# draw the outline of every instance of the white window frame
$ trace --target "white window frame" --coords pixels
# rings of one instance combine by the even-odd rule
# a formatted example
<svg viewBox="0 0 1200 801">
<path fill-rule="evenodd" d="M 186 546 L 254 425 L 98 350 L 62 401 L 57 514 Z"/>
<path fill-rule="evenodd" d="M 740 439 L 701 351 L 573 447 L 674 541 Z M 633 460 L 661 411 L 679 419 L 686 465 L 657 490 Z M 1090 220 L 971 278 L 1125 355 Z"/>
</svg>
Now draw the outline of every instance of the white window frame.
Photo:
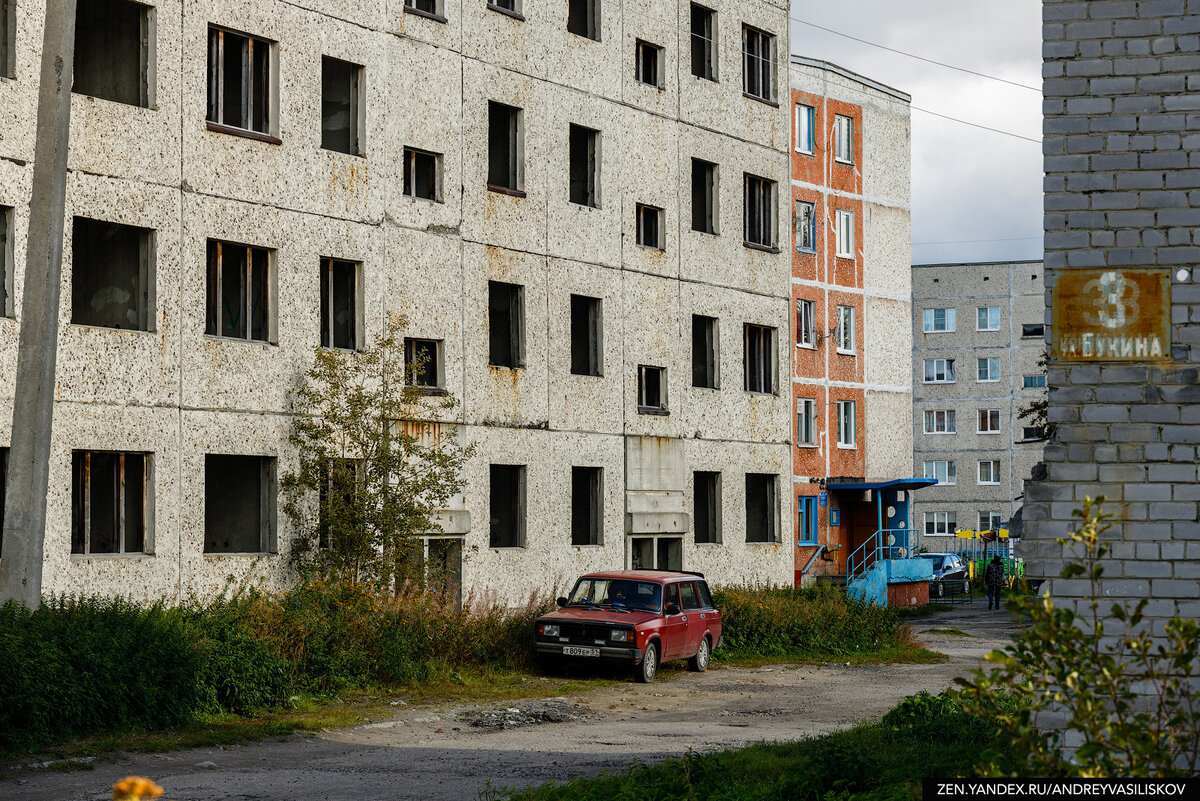
<svg viewBox="0 0 1200 801">
<path fill-rule="evenodd" d="M 926 478 L 933 478 L 937 480 L 940 485 L 954 486 L 957 482 L 956 463 L 952 460 L 928 460 L 923 463 L 924 474 Z"/>
<path fill-rule="evenodd" d="M 796 403 L 797 424 L 796 437 L 796 443 L 798 447 L 809 447 L 814 448 L 818 447 L 816 427 L 816 399 L 802 398 L 797 398 Z"/>
<path fill-rule="evenodd" d="M 837 447 L 843 449 L 856 449 L 856 402 L 851 400 L 836 401 L 837 431 Z"/>
<path fill-rule="evenodd" d="M 816 253 L 816 233 L 815 204 L 807 201 L 797 200 L 795 204 L 795 249 L 801 252 Z M 807 238 L 811 244 L 807 247 L 803 243 L 804 238 L 802 231 L 807 233 Z"/>
<path fill-rule="evenodd" d="M 977 359 L 977 383 L 991 383 L 1000 381 L 1000 359 L 997 357 L 983 357 Z M 995 370 L 993 375 L 993 363 Z"/>
<path fill-rule="evenodd" d="M 977 307 L 977 331 L 1000 331 L 1000 326 L 999 315 L 1000 307 L 996 306 L 990 307 Z M 979 324 L 986 316 L 986 327 Z M 994 326 L 992 322 L 993 315 L 994 311 Z"/>
<path fill-rule="evenodd" d="M 816 349 L 815 302 L 811 300 L 799 299 L 796 301 L 797 321 L 797 347 Z"/>
<path fill-rule="evenodd" d="M 815 146 L 815 107 L 798 102 L 795 106 L 794 122 L 795 126 L 795 152 L 807 155 L 813 155 Z"/>
<path fill-rule="evenodd" d="M 938 383 L 956 383 L 956 376 L 954 366 L 955 359 L 936 358 L 924 360 L 923 383 L 929 384 Z M 932 374 L 934 378 L 928 378 Z"/>
<path fill-rule="evenodd" d="M 853 306 L 837 305 L 836 335 L 836 351 L 841 354 L 854 355 L 856 351 L 855 332 L 855 309 Z"/>
<path fill-rule="evenodd" d="M 925 410 L 924 415 L 924 434 L 956 434 L 956 411 L 952 409 L 941 409 L 937 410 Z M 942 425 L 942 429 L 938 430 L 938 416 L 941 415 Z M 933 424 L 932 429 L 930 425 L 931 420 Z"/>
<path fill-rule="evenodd" d="M 956 331 L 956 308 L 926 308 L 924 312 L 924 324 L 923 329 L 924 333 L 947 333 Z M 938 326 L 938 312 L 942 312 L 941 327 Z"/>
<path fill-rule="evenodd" d="M 1042 389 L 1046 388 L 1046 377 L 1043 373 L 1038 375 L 1027 375 L 1023 376 L 1023 389 Z"/>
<path fill-rule="evenodd" d="M 835 152 L 835 160 L 840 163 L 847 164 L 854 164 L 853 134 L 854 130 L 853 118 L 843 115 L 835 115 L 834 126 Z"/>
<path fill-rule="evenodd" d="M 836 224 L 836 238 L 837 246 L 835 255 L 839 258 L 855 259 L 854 225 L 855 227 L 854 212 L 849 210 L 836 210 L 835 214 Z"/>
<path fill-rule="evenodd" d="M 957 526 L 957 512 L 925 512 L 924 517 L 924 532 L 926 536 L 949 536 L 954 534 Z M 934 524 L 931 531 L 930 523 Z"/>
<path fill-rule="evenodd" d="M 978 512 L 979 531 L 994 530 L 1001 528 L 1003 524 L 1002 512 Z M 991 524 L 995 522 L 994 526 Z"/>
<path fill-rule="evenodd" d="M 1000 460 L 979 460 L 977 466 L 977 483 L 980 485 L 1001 485 L 1000 466 Z M 985 481 L 984 474 L 984 468 L 986 464 L 990 478 Z"/>
<path fill-rule="evenodd" d="M 977 421 L 977 433 L 982 434 L 996 435 L 1001 433 L 1000 409 L 980 409 Z M 996 425 L 994 429 L 990 427 L 993 417 L 994 417 Z M 989 426 L 986 430 L 983 426 L 985 419 L 984 414 Z"/>
</svg>

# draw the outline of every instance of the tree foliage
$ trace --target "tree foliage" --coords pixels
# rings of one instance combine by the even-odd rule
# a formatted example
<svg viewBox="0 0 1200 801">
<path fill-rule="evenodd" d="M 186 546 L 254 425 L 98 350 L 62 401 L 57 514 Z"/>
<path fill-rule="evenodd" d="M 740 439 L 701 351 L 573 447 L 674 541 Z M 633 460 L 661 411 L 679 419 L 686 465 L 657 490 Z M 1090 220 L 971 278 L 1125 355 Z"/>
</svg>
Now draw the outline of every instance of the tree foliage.
<svg viewBox="0 0 1200 801">
<path fill-rule="evenodd" d="M 457 402 L 445 393 L 433 394 L 412 379 L 424 366 L 419 362 L 406 362 L 403 337 L 404 318 L 392 318 L 382 339 L 358 353 L 317 347 L 313 363 L 295 393 L 297 412 L 289 440 L 299 450 L 299 468 L 281 479 L 285 510 L 296 533 L 292 551 L 293 564 L 307 577 L 361 583 L 379 590 L 391 590 L 407 578 L 421 578 L 420 536 L 440 532 L 433 518 L 463 486 L 462 467 L 472 449 L 460 446 L 455 426 L 432 421 L 439 410 L 451 410 Z"/>
<path fill-rule="evenodd" d="M 1102 510 L 1103 495 L 1073 512 L 1083 523 L 1058 543 L 1074 547 L 1077 556 L 1066 564 L 1061 578 L 1087 580 L 1090 588 L 1082 615 L 1056 605 L 1048 595 L 1012 599 L 1008 608 L 1030 619 L 1006 649 L 988 654 L 987 659 L 998 666 L 989 672 L 975 670 L 973 680 L 961 680 L 968 710 L 995 723 L 1001 733 L 996 748 L 985 753 L 981 773 L 993 776 L 1091 777 L 1164 777 L 1194 775 L 1200 754 L 1200 709 L 1195 692 L 1200 685 L 1200 628 L 1194 619 L 1171 618 L 1156 638 L 1145 615 L 1146 598 L 1130 608 L 1126 603 L 1113 604 L 1107 616 L 1100 611 L 1104 557 L 1110 552 L 1103 535 L 1112 527 Z M 1067 743 L 1066 731 L 1078 737 L 1080 743 Z M 1006 695 L 1016 697 L 1015 710 Z M 1106 620 L 1119 630 L 1108 631 Z"/>
</svg>

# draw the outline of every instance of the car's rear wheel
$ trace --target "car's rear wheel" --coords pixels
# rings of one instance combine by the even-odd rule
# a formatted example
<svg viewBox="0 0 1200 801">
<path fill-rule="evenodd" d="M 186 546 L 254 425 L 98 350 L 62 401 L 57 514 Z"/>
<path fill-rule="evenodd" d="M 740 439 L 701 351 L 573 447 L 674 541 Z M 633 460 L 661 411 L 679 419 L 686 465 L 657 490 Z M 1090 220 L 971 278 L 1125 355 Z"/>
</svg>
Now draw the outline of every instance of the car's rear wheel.
<svg viewBox="0 0 1200 801">
<path fill-rule="evenodd" d="M 698 651 L 689 661 L 689 669 L 695 672 L 705 672 L 708 666 L 710 655 L 710 647 L 709 638 L 706 634 L 700 644 Z"/>
<path fill-rule="evenodd" d="M 638 682 L 643 683 L 649 683 L 653 682 L 657 671 L 658 663 L 658 650 L 657 643 L 651 642 L 647 644 L 642 661 L 638 667 L 635 675 Z"/>
</svg>

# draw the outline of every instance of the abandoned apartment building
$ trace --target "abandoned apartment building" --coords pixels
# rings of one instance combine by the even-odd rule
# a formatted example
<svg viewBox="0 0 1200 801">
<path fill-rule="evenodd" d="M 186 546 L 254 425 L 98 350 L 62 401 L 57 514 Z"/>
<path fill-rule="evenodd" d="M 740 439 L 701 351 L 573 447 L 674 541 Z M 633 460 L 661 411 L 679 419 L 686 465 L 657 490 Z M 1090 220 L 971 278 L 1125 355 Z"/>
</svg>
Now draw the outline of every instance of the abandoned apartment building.
<svg viewBox="0 0 1200 801">
<path fill-rule="evenodd" d="M 277 504 L 278 479 L 297 464 L 289 435 L 295 386 L 318 346 L 354 351 L 376 339 L 394 312 L 407 317 L 405 352 L 425 365 L 414 381 L 462 402 L 438 419 L 475 447 L 464 489 L 427 537 L 428 556 L 460 574 L 462 590 L 512 603 L 559 588 L 581 571 L 628 566 L 700 569 L 715 583 L 790 583 L 793 577 L 791 280 L 789 187 L 788 6 L 786 0 L 655 0 L 631 5 L 602 0 L 396 0 L 343 4 L 335 16 L 318 0 L 178 4 L 91 0 L 80 4 L 76 38 L 57 377 L 44 574 L 45 592 L 113 592 L 146 599 L 212 595 L 232 583 L 278 588 L 289 582 L 290 529 Z M 0 445 L 9 442 L 34 150 L 43 3 L 0 0 L 0 365 Z"/>
</svg>

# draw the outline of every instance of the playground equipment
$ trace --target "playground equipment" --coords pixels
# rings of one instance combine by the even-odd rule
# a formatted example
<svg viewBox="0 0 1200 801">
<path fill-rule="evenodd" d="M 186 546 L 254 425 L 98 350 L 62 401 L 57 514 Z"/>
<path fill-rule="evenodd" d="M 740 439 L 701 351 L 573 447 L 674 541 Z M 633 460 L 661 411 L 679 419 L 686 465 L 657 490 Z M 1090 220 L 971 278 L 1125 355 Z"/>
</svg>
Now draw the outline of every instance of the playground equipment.
<svg viewBox="0 0 1200 801">
<path fill-rule="evenodd" d="M 1013 542 L 1006 527 L 979 531 L 969 530 L 956 530 L 951 551 L 961 556 L 968 564 L 969 577 L 973 581 L 982 582 L 987 565 L 994 556 L 1000 556 L 1004 571 L 1004 585 L 1009 586 L 1024 576 L 1023 559 L 1015 558 Z"/>
</svg>

